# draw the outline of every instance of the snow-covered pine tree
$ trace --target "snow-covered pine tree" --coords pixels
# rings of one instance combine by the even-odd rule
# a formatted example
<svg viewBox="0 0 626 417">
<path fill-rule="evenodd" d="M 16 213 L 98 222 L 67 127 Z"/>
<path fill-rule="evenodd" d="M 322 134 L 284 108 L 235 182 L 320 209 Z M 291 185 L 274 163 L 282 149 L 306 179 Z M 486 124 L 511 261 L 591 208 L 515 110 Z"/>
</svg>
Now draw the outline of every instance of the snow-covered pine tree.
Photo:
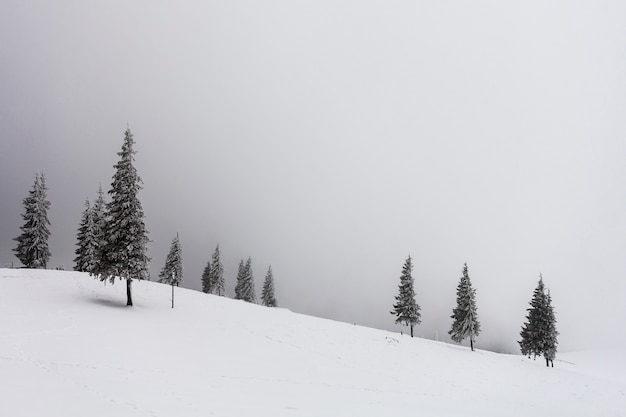
<svg viewBox="0 0 626 417">
<path fill-rule="evenodd" d="M 240 261 L 237 278 L 237 281 L 235 289 L 235 299 L 238 299 L 253 303 L 257 302 L 256 301 L 253 277 L 251 267 L 251 258 L 248 258 L 245 264 L 243 260 Z"/>
<path fill-rule="evenodd" d="M 270 307 L 277 307 L 277 303 L 274 292 L 274 282 L 272 270 L 271 266 L 270 266 L 265 277 L 263 286 L 262 291 L 262 305 Z"/>
<path fill-rule="evenodd" d="M 235 294 L 235 299 L 243 299 L 244 294 L 243 291 L 244 286 L 244 282 L 246 278 L 245 273 L 245 266 L 243 258 L 239 263 L 237 277 L 236 276 Z"/>
<path fill-rule="evenodd" d="M 165 264 L 159 276 L 158 282 L 169 284 L 172 288 L 172 294 L 171 303 L 173 309 L 174 307 L 174 288 L 178 286 L 183 279 L 182 256 L 182 248 L 180 242 L 178 232 L 171 244 L 170 250 L 166 258 Z"/>
<path fill-rule="evenodd" d="M 420 318 L 421 316 L 419 305 L 415 302 L 414 281 L 411 275 L 413 267 L 410 255 L 405 262 L 400 279 L 399 290 L 399 294 L 394 298 L 398 301 L 393 306 L 393 311 L 390 313 L 397 316 L 395 323 L 410 326 L 410 333 L 413 338 L 413 327 L 421 322 Z"/>
<path fill-rule="evenodd" d="M 50 236 L 50 231 L 48 227 L 50 224 L 48 217 L 47 212 L 51 204 L 47 197 L 47 188 L 45 175 L 37 172 L 32 189 L 27 197 L 23 200 L 24 210 L 22 217 L 25 223 L 20 227 L 22 234 L 13 240 L 18 242 L 17 247 L 13 250 L 16 256 L 26 268 L 40 268 L 45 269 L 51 255 L 48 244 L 48 240 Z"/>
<path fill-rule="evenodd" d="M 546 360 L 546 366 L 552 365 L 552 368 L 554 365 L 554 360 L 556 356 L 558 340 L 557 340 L 559 333 L 556 329 L 556 319 L 552 302 L 551 296 L 549 290 L 546 297 L 547 328 L 546 333 L 546 338 L 544 348 L 544 356 Z"/>
<path fill-rule="evenodd" d="M 521 339 L 519 342 L 522 354 L 529 357 L 532 355 L 536 358 L 544 352 L 545 346 L 547 323 L 547 300 L 544 283 L 540 273 L 540 279 L 536 288 L 533 293 L 533 297 L 530 303 L 531 307 L 527 309 L 528 313 L 526 317 L 527 321 L 523 326 L 520 333 Z"/>
<path fill-rule="evenodd" d="M 467 264 L 465 263 L 463 269 L 462 276 L 457 287 L 457 307 L 453 309 L 453 313 L 451 317 L 453 321 L 451 330 L 448 332 L 451 336 L 452 340 L 460 344 L 465 338 L 469 337 L 471 350 L 474 351 L 474 342 L 475 338 L 480 332 L 480 324 L 478 320 L 475 298 L 475 291 L 472 287 L 468 272 Z"/>
<path fill-rule="evenodd" d="M 141 203 L 137 195 L 141 188 L 141 180 L 133 164 L 135 152 L 133 148 L 134 142 L 132 132 L 127 128 L 121 150 L 118 154 L 121 160 L 113 167 L 116 169 L 109 192 L 111 200 L 107 205 L 106 240 L 104 251 L 104 269 L 100 271 L 99 278 L 103 281 L 108 279 L 113 284 L 116 278 L 125 279 L 127 284 L 127 305 L 132 306 L 131 284 L 133 279 L 143 280 L 149 278 L 148 264 L 150 259 L 147 255 L 148 234 L 144 222 L 144 214 Z"/>
<path fill-rule="evenodd" d="M 100 184 L 98 191 L 98 196 L 92 208 L 93 221 L 94 225 L 94 233 L 97 245 L 97 250 L 95 258 L 95 269 L 89 273 L 92 275 L 99 275 L 102 271 L 106 269 L 106 265 L 105 248 L 107 239 L 106 238 L 106 229 L 107 219 L 106 204 L 103 191 Z"/>
<path fill-rule="evenodd" d="M 256 297 L 256 293 L 254 280 L 253 273 L 251 267 L 251 258 L 249 257 L 246 262 L 245 271 L 246 271 L 246 275 L 247 289 L 246 293 L 247 293 L 246 301 L 253 303 L 257 303 Z"/>
<path fill-rule="evenodd" d="M 212 262 L 208 261 L 206 266 L 203 271 L 201 278 L 202 290 L 205 293 L 211 293 L 210 288 L 211 290 L 211 263 Z"/>
<path fill-rule="evenodd" d="M 177 286 L 182 282 L 183 278 L 182 255 L 182 248 L 178 233 L 171 243 L 170 250 L 166 258 L 165 264 L 159 276 L 159 282 Z"/>
<path fill-rule="evenodd" d="M 94 212 L 87 198 L 85 205 L 77 235 L 77 249 L 75 250 L 76 258 L 74 259 L 75 265 L 74 270 L 83 272 L 94 273 L 97 267 L 97 259 L 99 247 L 95 229 L 94 216 Z"/>
<path fill-rule="evenodd" d="M 218 243 L 212 256 L 212 260 L 210 270 L 210 287 L 209 291 L 211 294 L 215 294 L 222 297 L 225 293 L 224 270 L 223 265 L 220 258 L 220 251 Z"/>
</svg>

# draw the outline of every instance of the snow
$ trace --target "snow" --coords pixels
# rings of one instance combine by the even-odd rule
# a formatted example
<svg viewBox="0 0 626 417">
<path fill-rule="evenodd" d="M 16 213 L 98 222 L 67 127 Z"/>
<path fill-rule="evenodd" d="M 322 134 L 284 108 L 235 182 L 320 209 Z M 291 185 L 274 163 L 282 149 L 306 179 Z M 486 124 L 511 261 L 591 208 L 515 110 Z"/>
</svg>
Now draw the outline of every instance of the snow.
<svg viewBox="0 0 626 417">
<path fill-rule="evenodd" d="M 180 288 L 176 288 L 176 308 L 171 310 L 171 287 L 153 282 L 133 282 L 134 308 L 125 307 L 125 284 L 106 285 L 78 272 L 0 269 L 0 415 L 13 416 L 300 416 L 386 416 L 398 412 L 432 416 L 626 416 L 626 356 L 624 351 L 593 351 L 558 354 L 554 369 L 545 367 L 544 361 L 483 351 L 470 352 L 468 348 L 292 313 Z"/>
</svg>

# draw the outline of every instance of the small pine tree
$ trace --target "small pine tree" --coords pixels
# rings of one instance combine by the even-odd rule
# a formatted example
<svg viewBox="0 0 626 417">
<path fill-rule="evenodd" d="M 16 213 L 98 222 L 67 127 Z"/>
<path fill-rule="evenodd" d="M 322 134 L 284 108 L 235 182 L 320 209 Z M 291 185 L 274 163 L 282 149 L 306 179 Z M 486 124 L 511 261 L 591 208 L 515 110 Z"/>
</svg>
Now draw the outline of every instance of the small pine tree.
<svg viewBox="0 0 626 417">
<path fill-rule="evenodd" d="M 110 190 L 111 200 L 107 205 L 107 219 L 105 233 L 106 239 L 104 247 L 103 269 L 99 273 L 99 279 L 103 281 L 108 279 L 113 284 L 116 278 L 126 279 L 127 305 L 132 306 L 131 284 L 133 279 L 143 280 L 149 278 L 148 264 L 150 259 L 147 255 L 148 232 L 145 227 L 143 208 L 137 195 L 141 188 L 141 180 L 134 165 L 134 140 L 131 131 L 126 129 L 122 150 L 118 153 L 120 160 L 114 167 L 116 171 L 113 177 Z"/>
<path fill-rule="evenodd" d="M 159 281 L 157 282 L 166 283 L 174 286 L 178 286 L 183 279 L 182 254 L 182 248 L 178 233 L 171 243 L 170 250 L 166 258 L 165 264 L 159 276 Z"/>
<path fill-rule="evenodd" d="M 536 288 L 533 293 L 533 297 L 530 303 L 531 307 L 527 309 L 528 313 L 526 317 L 527 321 L 523 326 L 520 333 L 521 339 L 519 343 L 522 354 L 529 357 L 533 355 L 535 358 L 543 353 L 545 348 L 546 332 L 548 320 L 547 313 L 547 300 L 544 283 L 541 274 L 540 279 Z"/>
<path fill-rule="evenodd" d="M 203 273 L 201 277 L 202 291 L 205 293 L 211 293 L 211 262 L 209 261 L 203 271 Z"/>
<path fill-rule="evenodd" d="M 262 305 L 270 307 L 277 307 L 277 302 L 274 293 L 274 281 L 271 266 L 268 269 L 264 282 L 262 290 Z"/>
<path fill-rule="evenodd" d="M 94 219 L 94 211 L 90 204 L 88 198 L 85 203 L 85 207 L 77 235 L 77 248 L 74 253 L 78 256 L 74 259 L 75 265 L 74 270 L 83 272 L 94 273 L 97 267 L 97 260 L 99 248 L 98 239 L 96 235 Z"/>
<path fill-rule="evenodd" d="M 421 314 L 419 305 L 415 302 L 414 281 L 411 274 L 413 267 L 410 255 L 405 262 L 400 279 L 399 290 L 399 294 L 395 298 L 397 302 L 393 306 L 393 311 L 390 313 L 397 316 L 395 323 L 410 326 L 410 333 L 413 338 L 413 329 L 415 325 L 420 323 Z"/>
<path fill-rule="evenodd" d="M 235 289 L 235 299 L 238 299 L 253 303 L 257 302 L 256 301 L 254 283 L 251 267 L 251 258 L 248 258 L 245 265 L 243 260 L 240 261 L 237 278 L 237 281 Z"/>
<path fill-rule="evenodd" d="M 47 188 L 45 175 L 42 173 L 37 173 L 35 177 L 33 188 L 28 195 L 23 201 L 25 212 L 21 215 L 25 223 L 20 227 L 22 234 L 13 240 L 18 242 L 17 247 L 13 250 L 20 261 L 26 268 L 38 268 L 45 269 L 51 255 L 48 244 L 50 233 L 48 226 L 50 225 L 47 212 L 51 204 L 47 197 Z"/>
<path fill-rule="evenodd" d="M 220 259 L 220 253 L 219 244 L 218 244 L 212 256 L 212 261 L 210 265 L 210 288 L 209 292 L 216 295 L 221 296 L 225 295 L 224 270 L 223 265 Z"/>
<path fill-rule="evenodd" d="M 457 307 L 453 309 L 453 313 L 451 317 L 453 320 L 452 329 L 448 332 L 451 336 L 451 339 L 460 344 L 465 338 L 469 337 L 471 350 L 474 351 L 474 342 L 475 338 L 480 332 L 480 324 L 477 315 L 477 309 L 475 299 L 475 291 L 472 287 L 468 272 L 467 264 L 464 264 L 463 273 L 457 288 Z"/>
</svg>

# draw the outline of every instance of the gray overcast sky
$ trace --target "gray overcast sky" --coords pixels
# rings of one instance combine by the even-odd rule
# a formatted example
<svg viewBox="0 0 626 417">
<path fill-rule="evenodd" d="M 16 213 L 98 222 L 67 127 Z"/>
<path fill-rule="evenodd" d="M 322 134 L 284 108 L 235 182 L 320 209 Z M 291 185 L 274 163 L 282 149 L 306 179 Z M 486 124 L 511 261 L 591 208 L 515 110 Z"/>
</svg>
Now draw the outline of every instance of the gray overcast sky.
<svg viewBox="0 0 626 417">
<path fill-rule="evenodd" d="M 228 292 L 232 294 L 238 261 L 251 255 L 258 291 L 269 264 L 274 270 L 279 304 L 294 311 L 395 330 L 390 312 L 406 255 L 414 256 L 417 299 L 424 318 L 417 335 L 445 339 L 463 262 L 468 262 L 484 329 L 478 345 L 513 349 L 539 273 L 543 274 L 557 310 L 562 350 L 626 342 L 623 301 L 626 297 L 626 3 L 622 1 L 312 1 L 55 1 L 3 0 L 0 9 L 0 264 L 18 263 L 11 251 L 21 223 L 22 203 L 38 170 L 46 170 L 52 207 L 51 266 L 73 267 L 76 232 L 85 198 L 95 198 L 99 182 L 108 190 L 127 122 L 136 138 L 136 165 L 146 185 L 141 195 L 151 239 L 152 273 L 157 276 L 176 231 L 180 233 L 184 254 L 185 286 L 199 289 L 201 272 L 218 241 L 223 251 Z"/>
</svg>

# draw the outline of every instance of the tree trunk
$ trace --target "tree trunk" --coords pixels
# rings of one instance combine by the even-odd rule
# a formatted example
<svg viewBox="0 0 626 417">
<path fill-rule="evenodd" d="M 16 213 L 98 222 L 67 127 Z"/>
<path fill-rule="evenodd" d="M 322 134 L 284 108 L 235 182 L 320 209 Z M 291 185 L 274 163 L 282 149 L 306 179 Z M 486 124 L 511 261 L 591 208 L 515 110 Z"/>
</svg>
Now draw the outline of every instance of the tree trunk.
<svg viewBox="0 0 626 417">
<path fill-rule="evenodd" d="M 172 280 L 172 286 L 171 284 L 172 290 L 172 308 L 174 308 L 174 284 Z"/>
<path fill-rule="evenodd" d="M 546 366 L 549 367 L 550 366 L 549 363 L 550 362 L 548 358 L 546 358 Z"/>
<path fill-rule="evenodd" d="M 470 341 L 471 351 L 474 351 L 473 341 L 474 340 L 470 338 Z"/>
<path fill-rule="evenodd" d="M 131 288 L 131 284 L 132 280 L 131 279 L 127 279 L 127 306 L 133 306 L 132 299 Z"/>
<path fill-rule="evenodd" d="M 413 326 L 411 323 L 410 328 L 410 332 L 412 338 L 413 336 Z"/>
</svg>

